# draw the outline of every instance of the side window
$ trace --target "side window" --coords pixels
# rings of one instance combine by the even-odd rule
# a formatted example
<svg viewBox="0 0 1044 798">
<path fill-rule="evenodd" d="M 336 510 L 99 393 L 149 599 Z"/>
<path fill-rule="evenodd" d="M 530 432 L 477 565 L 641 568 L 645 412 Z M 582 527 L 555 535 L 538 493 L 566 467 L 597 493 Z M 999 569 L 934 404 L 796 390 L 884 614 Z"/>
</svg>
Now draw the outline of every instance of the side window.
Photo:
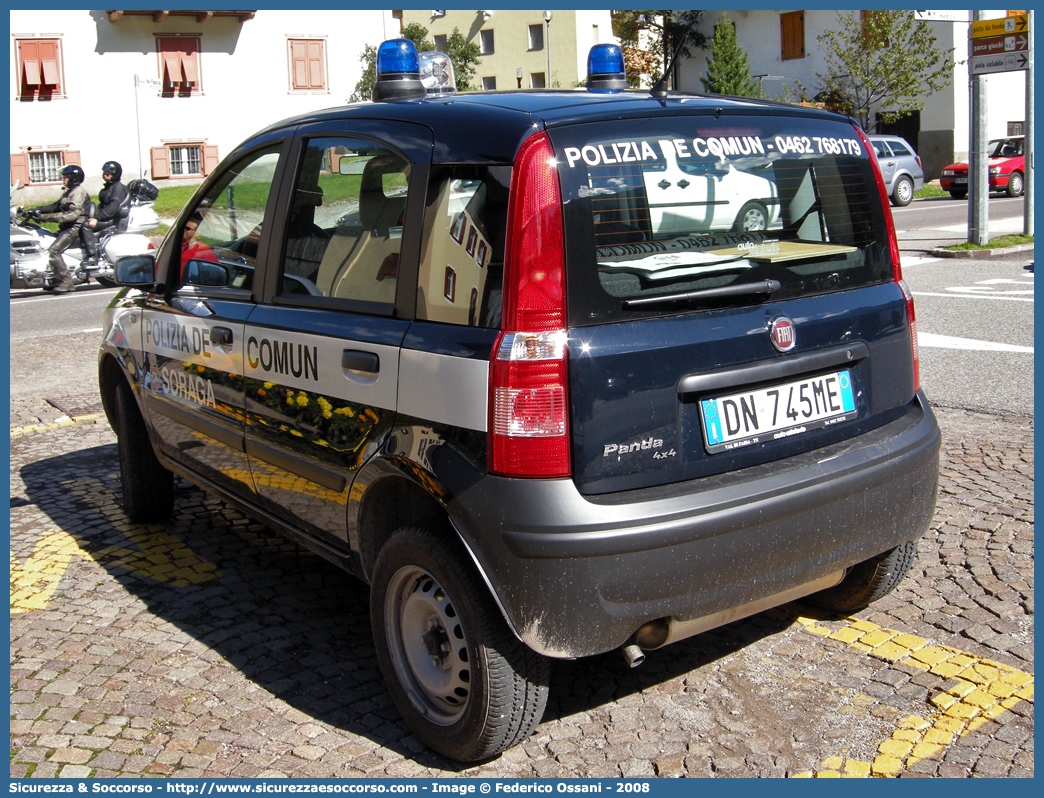
<svg viewBox="0 0 1044 798">
<path fill-rule="evenodd" d="M 468 326 L 497 327 L 500 322 L 503 263 L 510 167 L 476 167 L 454 166 L 433 170 L 428 190 L 423 229 L 422 253 L 419 273 L 416 318 Z"/>
<path fill-rule="evenodd" d="M 905 146 L 901 143 L 892 140 L 889 144 L 894 154 L 898 156 L 910 156 L 914 154 Z"/>
<path fill-rule="evenodd" d="M 885 142 L 878 140 L 872 141 L 873 147 L 878 158 L 888 158 L 891 154 Z"/>
<path fill-rule="evenodd" d="M 181 279 L 183 284 L 191 285 L 248 289 L 252 287 L 262 223 L 279 155 L 280 144 L 275 144 L 240 160 L 225 171 L 188 216 L 181 231 Z"/>
<path fill-rule="evenodd" d="M 309 140 L 298 172 L 283 245 L 283 273 L 279 295 L 309 295 L 376 304 L 376 310 L 393 308 L 410 169 L 407 160 L 388 148 L 367 140 L 332 137 Z"/>
</svg>

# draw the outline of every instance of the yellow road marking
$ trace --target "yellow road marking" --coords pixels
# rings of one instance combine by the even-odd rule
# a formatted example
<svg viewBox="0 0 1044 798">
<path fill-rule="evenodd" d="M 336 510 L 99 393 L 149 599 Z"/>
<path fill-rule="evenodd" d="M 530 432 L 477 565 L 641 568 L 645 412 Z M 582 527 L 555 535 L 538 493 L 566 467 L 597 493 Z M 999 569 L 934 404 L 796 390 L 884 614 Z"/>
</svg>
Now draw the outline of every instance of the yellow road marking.
<svg viewBox="0 0 1044 798">
<path fill-rule="evenodd" d="M 88 414 L 73 417 L 63 416 L 54 422 L 45 424 L 31 425 L 10 428 L 10 437 L 14 438 L 26 434 L 73 425 L 74 423 L 93 421 L 104 418 L 104 413 L 100 412 L 96 413 Z"/>
<path fill-rule="evenodd" d="M 222 574 L 213 564 L 195 555 L 184 543 L 168 533 L 153 527 L 141 527 L 124 531 L 125 536 L 138 547 L 134 549 L 115 546 L 102 546 L 92 550 L 81 547 L 80 540 L 62 530 L 53 530 L 38 541 L 30 558 L 23 564 L 11 553 L 11 613 L 21 613 L 47 607 L 73 557 L 77 556 L 91 559 L 107 568 L 119 568 L 177 587 L 201 583 L 218 577 Z"/>
<path fill-rule="evenodd" d="M 1010 710 L 1020 701 L 1034 702 L 1033 676 L 1003 664 L 969 654 L 948 646 L 932 644 L 923 638 L 889 629 L 867 621 L 853 620 L 836 631 L 819 624 L 820 618 L 805 614 L 796 618 L 806 631 L 821 637 L 838 640 L 853 648 L 890 663 L 899 663 L 952 680 L 956 683 L 947 690 L 932 697 L 931 702 L 939 713 L 933 721 L 913 714 L 902 719 L 890 738 L 880 743 L 873 763 L 836 756 L 823 760 L 818 771 L 805 771 L 794 776 L 810 778 L 865 777 L 894 777 L 921 760 L 939 753 L 960 738 Z"/>
</svg>

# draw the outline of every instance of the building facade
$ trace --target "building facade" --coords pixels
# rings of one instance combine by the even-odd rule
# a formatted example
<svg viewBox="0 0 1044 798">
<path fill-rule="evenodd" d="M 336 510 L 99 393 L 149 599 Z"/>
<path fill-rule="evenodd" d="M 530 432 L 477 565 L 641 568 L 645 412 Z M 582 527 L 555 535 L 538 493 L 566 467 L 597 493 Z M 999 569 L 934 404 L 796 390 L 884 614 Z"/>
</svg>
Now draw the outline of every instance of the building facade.
<svg viewBox="0 0 1044 798">
<path fill-rule="evenodd" d="M 403 24 L 418 23 L 428 29 L 428 35 L 438 48 L 455 29 L 469 40 L 479 45 L 481 53 L 471 88 L 489 90 L 525 88 L 574 88 L 586 78 L 587 56 L 591 46 L 600 43 L 620 43 L 613 35 L 610 10 L 537 10 L 519 11 L 505 10 L 483 11 L 479 10 L 413 11 L 402 11 Z"/>
<path fill-rule="evenodd" d="M 10 15 L 10 71 L 11 79 L 10 134 L 11 180 L 29 188 L 18 193 L 20 204 L 56 196 L 62 167 L 73 162 L 84 167 L 92 193 L 101 187 L 101 164 L 110 158 L 122 162 L 126 180 L 141 176 L 161 184 L 166 181 L 198 182 L 245 137 L 279 119 L 345 103 L 361 75 L 360 55 L 365 47 L 398 35 L 399 23 L 390 10 L 212 11 L 47 11 L 11 10 Z"/>
<path fill-rule="evenodd" d="M 786 85 L 793 89 L 797 80 L 809 90 L 815 91 L 817 70 L 824 71 L 825 62 L 818 48 L 817 37 L 829 29 L 838 29 L 838 10 L 738 10 L 726 12 L 735 26 L 739 46 L 746 51 L 752 76 L 759 76 L 766 98 L 783 97 Z M 968 71 L 970 11 L 948 13 L 938 12 L 940 16 L 955 17 L 961 20 L 940 19 L 928 21 L 940 50 L 954 49 L 953 57 L 957 63 L 950 87 L 925 99 L 925 107 L 882 132 L 896 133 L 908 139 L 921 157 L 927 180 L 937 178 L 944 166 L 955 160 L 966 160 L 970 146 L 970 80 Z M 992 139 L 1023 132 L 1025 121 L 1025 72 L 1012 72 L 987 75 L 988 137 Z M 679 88 L 684 91 L 702 91 L 700 76 L 705 74 L 710 47 L 682 63 L 679 73 Z M 709 36 L 720 17 L 720 11 L 704 12 L 703 24 Z M 985 12 L 986 18 L 1003 18 L 1006 11 Z M 871 111 L 889 110 L 883 107 Z"/>
</svg>

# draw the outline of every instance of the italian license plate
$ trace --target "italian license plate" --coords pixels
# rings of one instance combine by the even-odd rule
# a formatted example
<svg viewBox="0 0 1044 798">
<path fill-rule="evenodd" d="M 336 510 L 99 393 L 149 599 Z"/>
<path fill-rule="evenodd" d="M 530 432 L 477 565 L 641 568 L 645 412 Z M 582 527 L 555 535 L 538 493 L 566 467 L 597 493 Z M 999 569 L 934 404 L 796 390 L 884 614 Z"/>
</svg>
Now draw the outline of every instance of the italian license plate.
<svg viewBox="0 0 1044 798">
<path fill-rule="evenodd" d="M 954 177 L 954 183 L 960 185 L 968 183 L 968 177 Z"/>
<path fill-rule="evenodd" d="M 769 387 L 700 401 L 701 419 L 707 452 L 716 453 L 750 445 L 784 439 L 855 418 L 856 412 L 850 374 L 845 370 Z"/>
</svg>

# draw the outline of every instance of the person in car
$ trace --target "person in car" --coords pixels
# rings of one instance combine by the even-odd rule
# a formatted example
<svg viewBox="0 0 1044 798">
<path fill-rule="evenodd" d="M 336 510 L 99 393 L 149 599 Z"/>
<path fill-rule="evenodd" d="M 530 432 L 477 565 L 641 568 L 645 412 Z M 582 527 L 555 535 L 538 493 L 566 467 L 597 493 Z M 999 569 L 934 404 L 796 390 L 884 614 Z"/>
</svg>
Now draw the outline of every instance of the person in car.
<svg viewBox="0 0 1044 798">
<path fill-rule="evenodd" d="M 196 238 L 198 228 L 204 217 L 201 211 L 196 210 L 186 221 L 182 233 L 182 243 L 181 266 L 182 277 L 184 281 L 186 264 L 192 260 L 202 260 L 217 263 L 218 259 L 210 247 L 205 243 Z"/>
<path fill-rule="evenodd" d="M 61 172 L 64 191 L 56 202 L 34 209 L 31 216 L 41 222 L 57 222 L 59 226 L 58 234 L 48 249 L 50 266 L 57 281 L 53 291 L 61 295 L 70 291 L 76 284 L 65 263 L 63 253 L 77 242 L 86 214 L 86 206 L 89 199 L 88 193 L 83 186 L 85 175 L 83 169 L 77 165 L 67 165 Z"/>
<path fill-rule="evenodd" d="M 88 256 L 87 263 L 94 264 L 98 263 L 99 240 L 101 232 L 113 227 L 125 228 L 121 223 L 129 216 L 130 204 L 130 195 L 128 189 L 121 183 L 122 167 L 118 162 L 111 160 L 104 163 L 102 169 L 104 185 L 99 194 L 98 202 L 92 217 L 88 218 L 82 229 L 81 234 Z"/>
</svg>

